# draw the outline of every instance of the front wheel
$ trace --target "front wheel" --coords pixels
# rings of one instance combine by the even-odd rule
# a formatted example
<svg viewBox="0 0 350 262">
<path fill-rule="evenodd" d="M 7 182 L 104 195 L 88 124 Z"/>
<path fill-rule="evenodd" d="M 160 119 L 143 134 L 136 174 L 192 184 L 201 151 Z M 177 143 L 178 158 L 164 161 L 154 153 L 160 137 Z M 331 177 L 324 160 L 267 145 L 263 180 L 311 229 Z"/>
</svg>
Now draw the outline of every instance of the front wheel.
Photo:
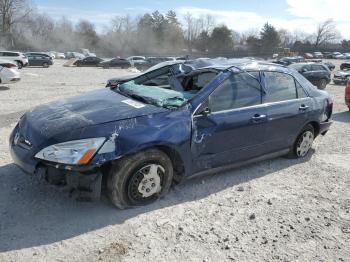
<svg viewBox="0 0 350 262">
<path fill-rule="evenodd" d="M 315 137 L 314 129 L 312 125 L 308 124 L 309 125 L 305 126 L 297 138 L 288 156 L 294 158 L 303 158 L 307 155 L 311 148 Z"/>
<path fill-rule="evenodd" d="M 139 206 L 151 203 L 163 196 L 169 191 L 173 178 L 173 169 L 172 162 L 166 154 L 156 149 L 151 149 L 144 151 L 120 160 L 113 165 L 108 176 L 107 185 L 108 194 L 111 201 L 116 207 L 122 209 L 134 206 Z"/>
<path fill-rule="evenodd" d="M 45 68 L 48 68 L 49 66 L 49 64 L 45 62 L 44 62 L 42 66 Z"/>
</svg>

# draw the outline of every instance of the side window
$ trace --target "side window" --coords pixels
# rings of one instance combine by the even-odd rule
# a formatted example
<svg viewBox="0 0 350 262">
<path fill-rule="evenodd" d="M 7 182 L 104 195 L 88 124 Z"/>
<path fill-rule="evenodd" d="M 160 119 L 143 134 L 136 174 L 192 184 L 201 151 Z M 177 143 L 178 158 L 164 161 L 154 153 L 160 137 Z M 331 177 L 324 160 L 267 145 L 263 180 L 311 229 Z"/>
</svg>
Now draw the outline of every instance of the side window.
<svg viewBox="0 0 350 262">
<path fill-rule="evenodd" d="M 320 65 L 313 65 L 311 66 L 312 70 L 313 71 L 324 71 L 325 69 Z"/>
<path fill-rule="evenodd" d="M 294 99 L 298 98 L 297 97 L 295 82 L 294 78 L 290 75 L 278 72 L 265 72 L 264 75 L 265 75 L 265 79 L 267 90 L 267 94 L 265 94 L 263 98 L 264 102 L 264 103 L 284 101 Z"/>
<path fill-rule="evenodd" d="M 246 73 L 239 73 L 231 76 L 227 79 L 210 94 L 209 99 L 209 106 L 212 112 L 216 112 L 220 111 L 252 106 L 261 104 L 261 88 L 259 82 Z"/>
<path fill-rule="evenodd" d="M 298 98 L 303 98 L 307 97 L 307 95 L 305 91 L 301 85 L 295 80 L 295 83 L 296 85 Z"/>
</svg>

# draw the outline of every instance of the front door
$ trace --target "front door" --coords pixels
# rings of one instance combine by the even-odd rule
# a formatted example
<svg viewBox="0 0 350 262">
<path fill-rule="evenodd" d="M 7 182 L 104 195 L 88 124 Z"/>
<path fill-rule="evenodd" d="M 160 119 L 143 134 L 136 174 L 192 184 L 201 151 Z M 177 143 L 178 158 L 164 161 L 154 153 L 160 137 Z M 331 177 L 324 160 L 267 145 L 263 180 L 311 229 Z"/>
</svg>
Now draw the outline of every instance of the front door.
<svg viewBox="0 0 350 262">
<path fill-rule="evenodd" d="M 258 81 L 249 74 L 245 73 L 235 73 L 218 86 L 195 114 L 193 118 L 192 142 L 191 147 L 193 158 L 194 173 L 221 166 L 232 164 L 258 156 L 264 153 L 264 141 L 266 133 L 267 112 L 266 107 L 262 104 L 261 87 Z"/>
</svg>

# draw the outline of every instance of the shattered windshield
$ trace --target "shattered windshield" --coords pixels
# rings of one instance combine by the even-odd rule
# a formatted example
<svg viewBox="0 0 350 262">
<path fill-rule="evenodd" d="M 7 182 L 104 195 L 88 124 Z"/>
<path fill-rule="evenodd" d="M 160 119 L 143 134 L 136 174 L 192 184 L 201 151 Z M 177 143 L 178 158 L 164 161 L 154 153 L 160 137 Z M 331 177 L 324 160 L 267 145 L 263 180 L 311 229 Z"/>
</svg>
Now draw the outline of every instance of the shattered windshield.
<svg viewBox="0 0 350 262">
<path fill-rule="evenodd" d="M 123 94 L 132 98 L 140 101 L 146 103 L 152 104 L 156 106 L 168 108 L 177 108 L 182 106 L 196 94 L 188 91 L 177 91 L 169 89 L 169 86 L 151 86 L 140 84 L 138 84 L 133 80 L 123 84 L 119 86 L 118 90 Z"/>
</svg>

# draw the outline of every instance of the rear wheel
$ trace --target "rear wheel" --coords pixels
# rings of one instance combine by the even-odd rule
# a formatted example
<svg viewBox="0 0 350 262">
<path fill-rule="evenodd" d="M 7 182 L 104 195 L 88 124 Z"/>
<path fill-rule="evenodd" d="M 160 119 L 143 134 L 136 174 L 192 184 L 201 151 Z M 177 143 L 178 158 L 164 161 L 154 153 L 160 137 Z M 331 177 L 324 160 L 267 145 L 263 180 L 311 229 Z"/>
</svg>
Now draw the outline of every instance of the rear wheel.
<svg viewBox="0 0 350 262">
<path fill-rule="evenodd" d="M 306 156 L 310 150 L 312 146 L 315 136 L 313 125 L 309 124 L 305 126 L 297 138 L 293 146 L 293 147 L 289 153 L 288 156 L 294 158 L 302 158 Z"/>
<path fill-rule="evenodd" d="M 111 201 L 118 208 L 122 209 L 134 206 L 139 206 L 151 203 L 163 196 L 168 192 L 172 182 L 173 176 L 173 169 L 172 162 L 165 153 L 156 149 L 150 149 L 125 158 L 120 160 L 112 167 L 107 180 L 107 184 L 108 194 Z"/>
</svg>

